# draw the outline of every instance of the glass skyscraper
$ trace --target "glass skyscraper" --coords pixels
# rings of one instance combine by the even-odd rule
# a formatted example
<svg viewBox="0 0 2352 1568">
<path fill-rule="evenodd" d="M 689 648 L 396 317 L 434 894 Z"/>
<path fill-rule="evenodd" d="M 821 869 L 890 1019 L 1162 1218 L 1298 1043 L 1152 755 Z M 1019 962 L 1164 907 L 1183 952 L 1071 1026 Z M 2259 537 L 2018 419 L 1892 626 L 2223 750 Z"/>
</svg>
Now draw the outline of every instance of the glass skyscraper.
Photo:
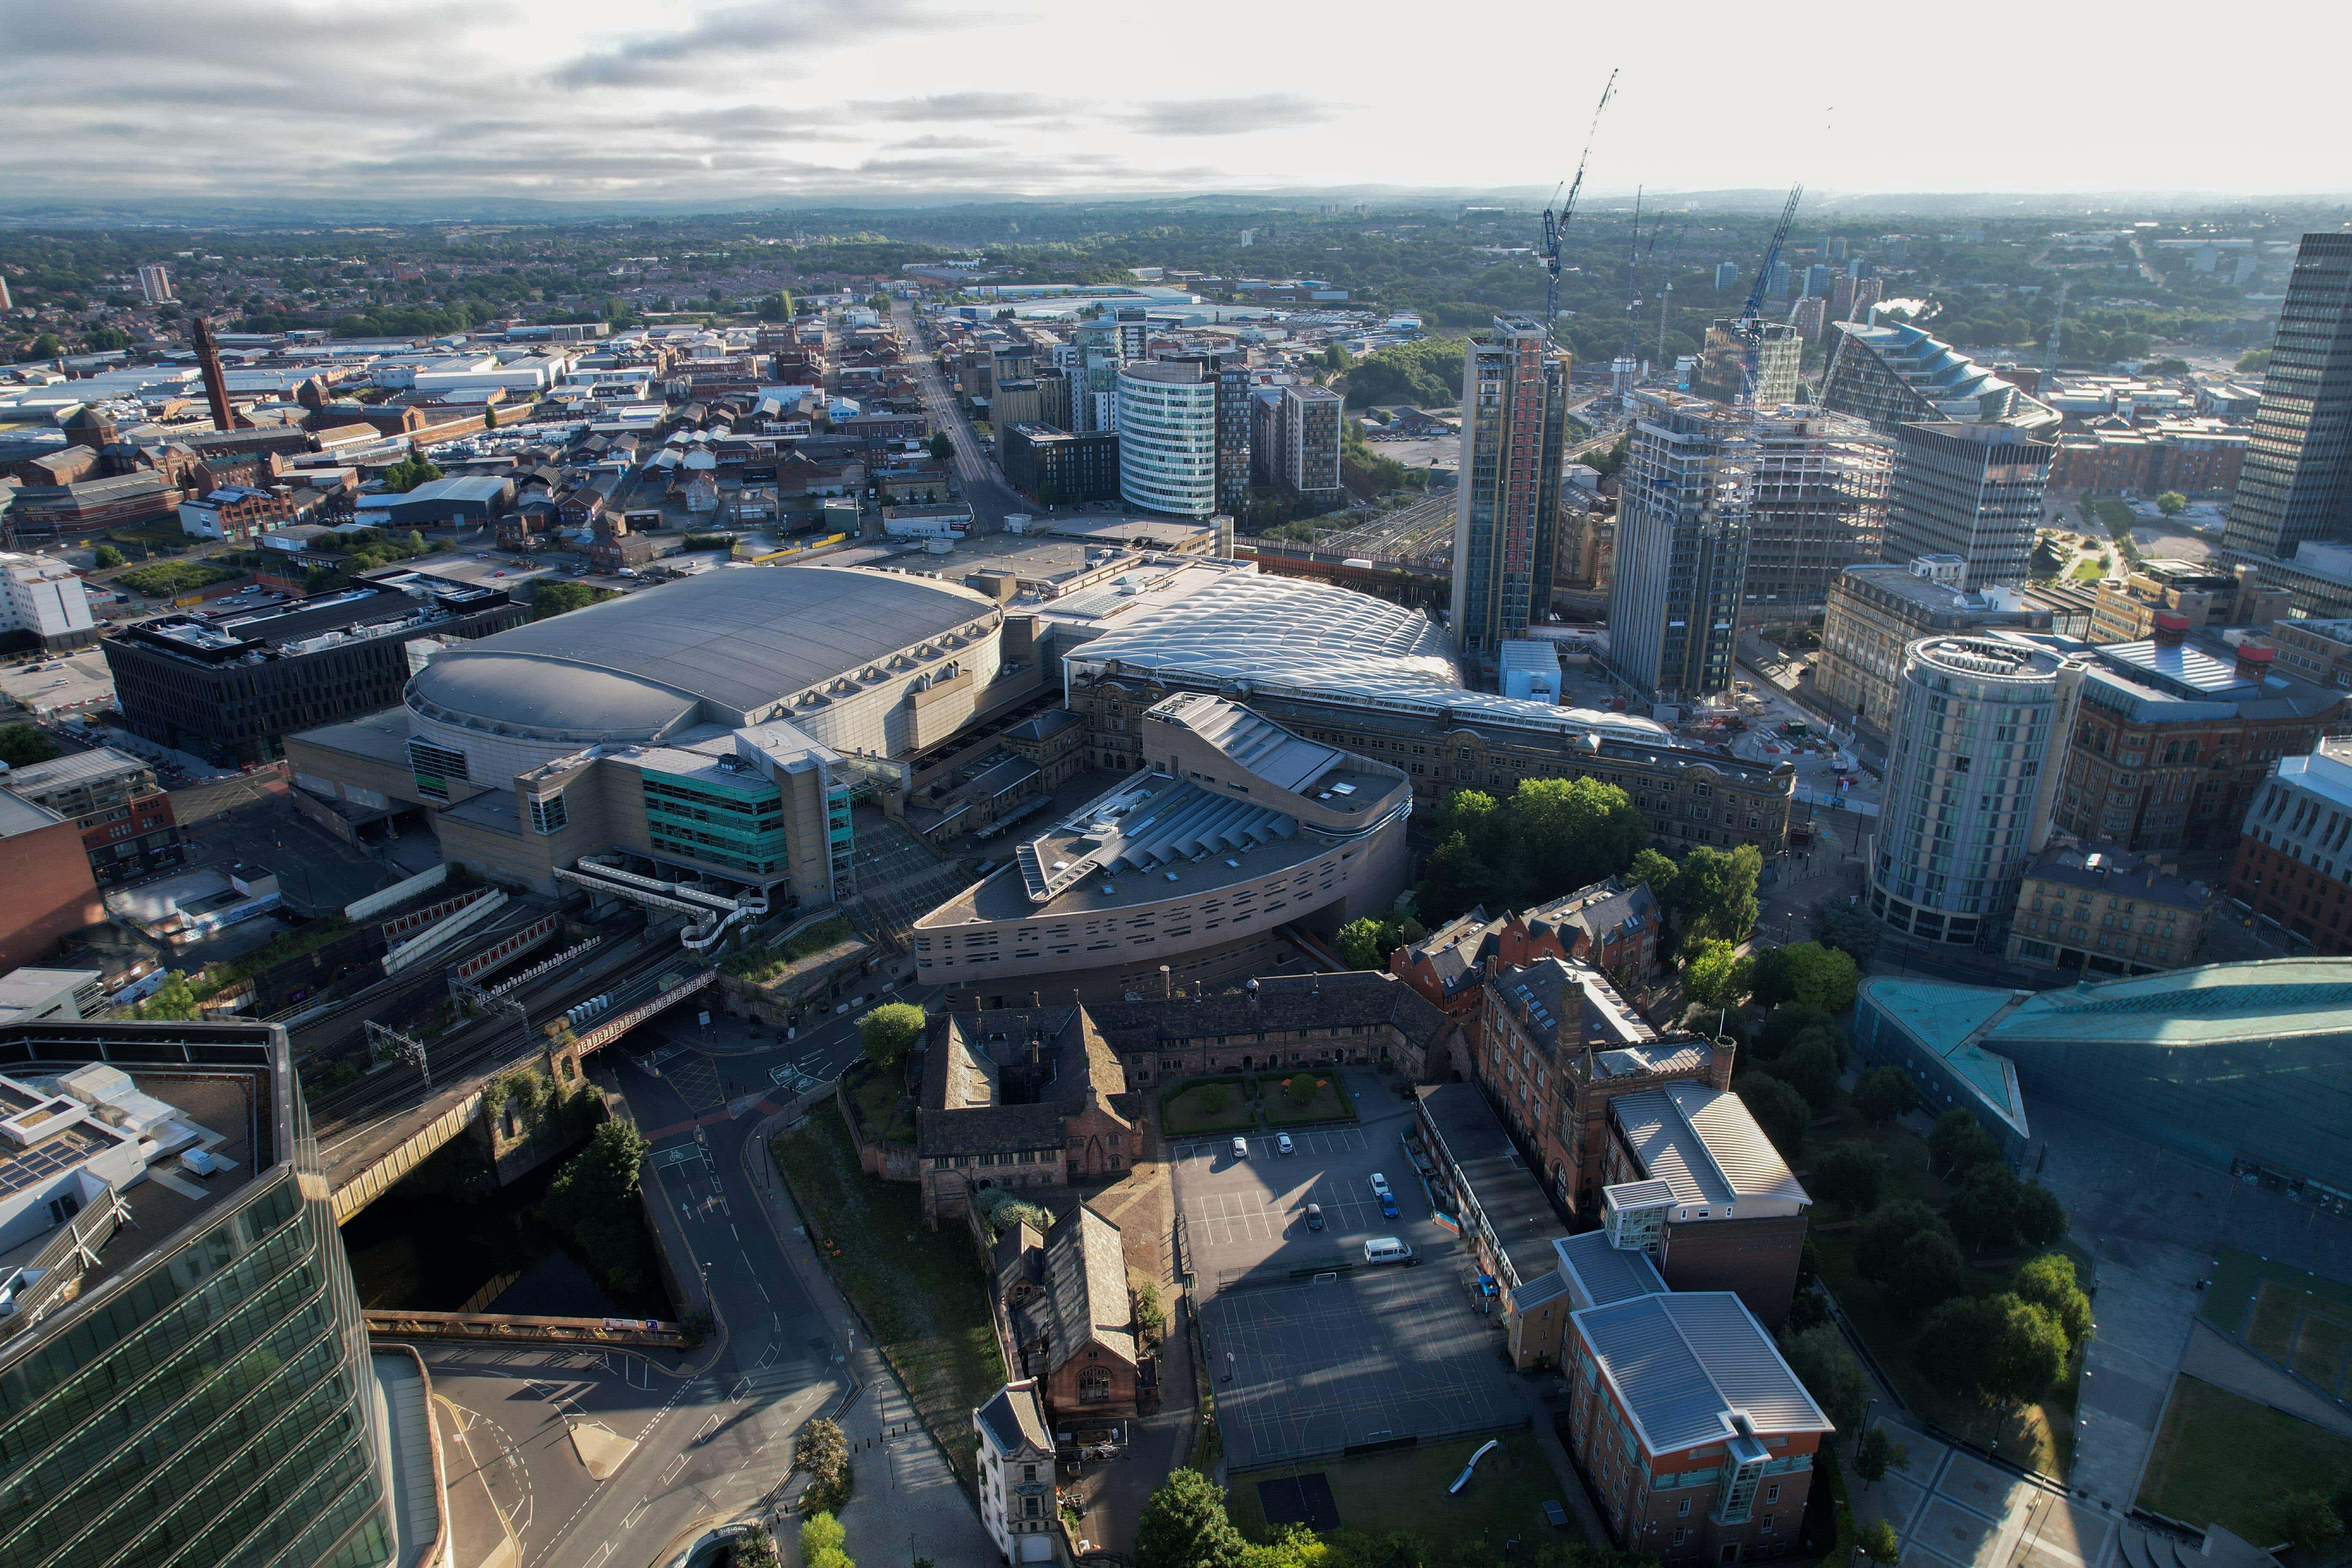
<svg viewBox="0 0 2352 1568">
<path fill-rule="evenodd" d="M 89 1176 L 45 1190 L 47 1209 L 29 1211 L 37 1233 L 0 1257 L 0 1560 L 16 1568 L 371 1568 L 394 1561 L 395 1535 L 388 1454 L 361 1310 L 281 1029 L 241 1025 L 45 1023 L 0 1028 L 0 1107 L 45 1095 L 102 1155 L 113 1132 L 143 1118 L 142 1139 L 205 1138 L 215 1173 L 194 1181 L 158 1162 L 127 1184 Z M 0 1139 L 0 1187 L 14 1195 L 55 1178 L 58 1137 Z"/>
<path fill-rule="evenodd" d="M 2224 535 L 2225 549 L 2236 559 L 2252 563 L 2291 559 L 2304 543 L 2352 543 L 2352 233 L 2315 233 L 2303 237 L 2283 304 L 2258 413 Z M 2301 604 L 2300 607 L 2332 612 L 2332 605 Z"/>
<path fill-rule="evenodd" d="M 1501 642 L 1523 637 L 1528 625 L 1549 615 L 1564 448 L 1569 355 L 1554 348 L 1543 326 L 1524 318 L 1496 318 L 1491 334 L 1470 342 L 1465 352 L 1459 491 L 1455 521 L 1451 623 L 1462 654 L 1483 670 L 1494 668 Z"/>
</svg>

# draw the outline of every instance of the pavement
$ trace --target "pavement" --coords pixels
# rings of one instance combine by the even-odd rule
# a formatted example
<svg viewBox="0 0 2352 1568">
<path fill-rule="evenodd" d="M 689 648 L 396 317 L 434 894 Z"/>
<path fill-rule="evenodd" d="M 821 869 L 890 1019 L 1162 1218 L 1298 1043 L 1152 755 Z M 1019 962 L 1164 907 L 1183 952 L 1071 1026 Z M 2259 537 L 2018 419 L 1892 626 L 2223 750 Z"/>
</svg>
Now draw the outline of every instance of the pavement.
<svg viewBox="0 0 2352 1568">
<path fill-rule="evenodd" d="M 1853 1478 L 1848 1489 L 1858 1524 L 1884 1519 L 1893 1524 L 1903 1545 L 1903 1562 L 1912 1568 L 2099 1568 L 2111 1558 L 2120 1522 L 2103 1510 L 2036 1484 L 1929 1437 L 1895 1415 L 1877 1422 L 1907 1455 L 1907 1463 L 1868 1488 Z"/>
</svg>

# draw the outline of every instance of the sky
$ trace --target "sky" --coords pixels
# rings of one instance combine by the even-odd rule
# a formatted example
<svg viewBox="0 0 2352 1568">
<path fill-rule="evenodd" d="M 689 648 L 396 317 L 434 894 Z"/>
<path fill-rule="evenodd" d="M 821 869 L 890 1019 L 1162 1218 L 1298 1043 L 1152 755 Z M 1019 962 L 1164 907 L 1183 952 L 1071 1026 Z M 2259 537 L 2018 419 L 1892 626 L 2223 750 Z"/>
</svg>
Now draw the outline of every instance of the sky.
<svg viewBox="0 0 2352 1568">
<path fill-rule="evenodd" d="M 0 0 L 0 202 L 460 197 L 729 205 L 982 194 L 1142 196 L 1372 186 L 1548 190 L 1572 174 L 1610 68 L 1622 73 L 1592 150 L 1587 191 L 1779 189 L 1798 179 L 1818 193 L 2337 192 L 2352 189 L 2335 79 L 2352 25 L 2338 6 L 2291 0 L 2222 11 L 2164 0 L 2127 12 L 2076 0 L 1980 8 L 1977 26 L 1943 5 L 1800 12 L 1708 0 L 1657 5 L 1468 3 L 1357 5 L 1226 0 L 1143 5 L 1122 0 Z"/>
</svg>

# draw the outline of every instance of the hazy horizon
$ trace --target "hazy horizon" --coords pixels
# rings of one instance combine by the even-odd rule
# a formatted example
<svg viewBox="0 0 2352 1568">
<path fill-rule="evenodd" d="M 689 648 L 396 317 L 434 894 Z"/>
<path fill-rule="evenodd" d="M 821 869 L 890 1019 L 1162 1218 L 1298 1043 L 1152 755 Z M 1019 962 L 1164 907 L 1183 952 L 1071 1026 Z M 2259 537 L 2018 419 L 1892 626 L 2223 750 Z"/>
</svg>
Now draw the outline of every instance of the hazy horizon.
<svg viewBox="0 0 2352 1568">
<path fill-rule="evenodd" d="M 1753 7 L 1706 0 L 1675 13 L 1686 56 L 1670 59 L 1647 14 L 1496 4 L 1446 14 L 1443 31 L 1414 12 L 1367 16 L 1334 33 L 1328 13 L 1209 0 L 1182 13 L 1040 0 L 1017 14 L 908 0 L 741 4 L 428 0 L 394 11 L 358 10 L 336 0 L 105 0 L 78 7 L 0 0 L 0 205 L 12 212 L 383 205 L 408 209 L 506 200 L 576 209 L 687 211 L 1022 199 L 1541 200 L 1573 172 L 1602 81 L 1622 70 L 1592 151 L 1587 199 L 1761 200 L 1801 179 L 1813 206 L 1898 201 L 2021 205 L 2326 200 L 2352 188 L 2328 111 L 2331 50 L 2284 48 L 2289 34 L 2208 26 L 2199 42 L 2200 78 L 2249 83 L 2255 97 L 2199 99 L 2180 83 L 2177 31 L 2142 36 L 2082 0 L 2042 6 L 2030 37 L 2006 26 L 1954 27 L 1942 13 L 1877 14 L 1842 38 L 1824 26 L 1760 26 Z M 1717 37 L 1738 41 L 1738 67 L 1720 64 Z"/>
</svg>

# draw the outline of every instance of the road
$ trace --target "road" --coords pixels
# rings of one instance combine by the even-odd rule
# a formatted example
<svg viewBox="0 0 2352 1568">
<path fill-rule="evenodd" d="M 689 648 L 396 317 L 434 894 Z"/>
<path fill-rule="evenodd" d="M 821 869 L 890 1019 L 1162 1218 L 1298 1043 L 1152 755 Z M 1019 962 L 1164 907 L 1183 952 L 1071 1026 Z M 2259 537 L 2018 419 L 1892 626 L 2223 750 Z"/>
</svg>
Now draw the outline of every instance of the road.
<svg viewBox="0 0 2352 1568">
<path fill-rule="evenodd" d="M 999 530 L 1005 516 L 1034 509 L 1001 479 L 946 383 L 912 302 L 901 298 L 893 301 L 893 321 L 908 344 L 929 420 L 934 431 L 946 433 L 953 447 L 952 473 L 983 532 Z"/>
</svg>

